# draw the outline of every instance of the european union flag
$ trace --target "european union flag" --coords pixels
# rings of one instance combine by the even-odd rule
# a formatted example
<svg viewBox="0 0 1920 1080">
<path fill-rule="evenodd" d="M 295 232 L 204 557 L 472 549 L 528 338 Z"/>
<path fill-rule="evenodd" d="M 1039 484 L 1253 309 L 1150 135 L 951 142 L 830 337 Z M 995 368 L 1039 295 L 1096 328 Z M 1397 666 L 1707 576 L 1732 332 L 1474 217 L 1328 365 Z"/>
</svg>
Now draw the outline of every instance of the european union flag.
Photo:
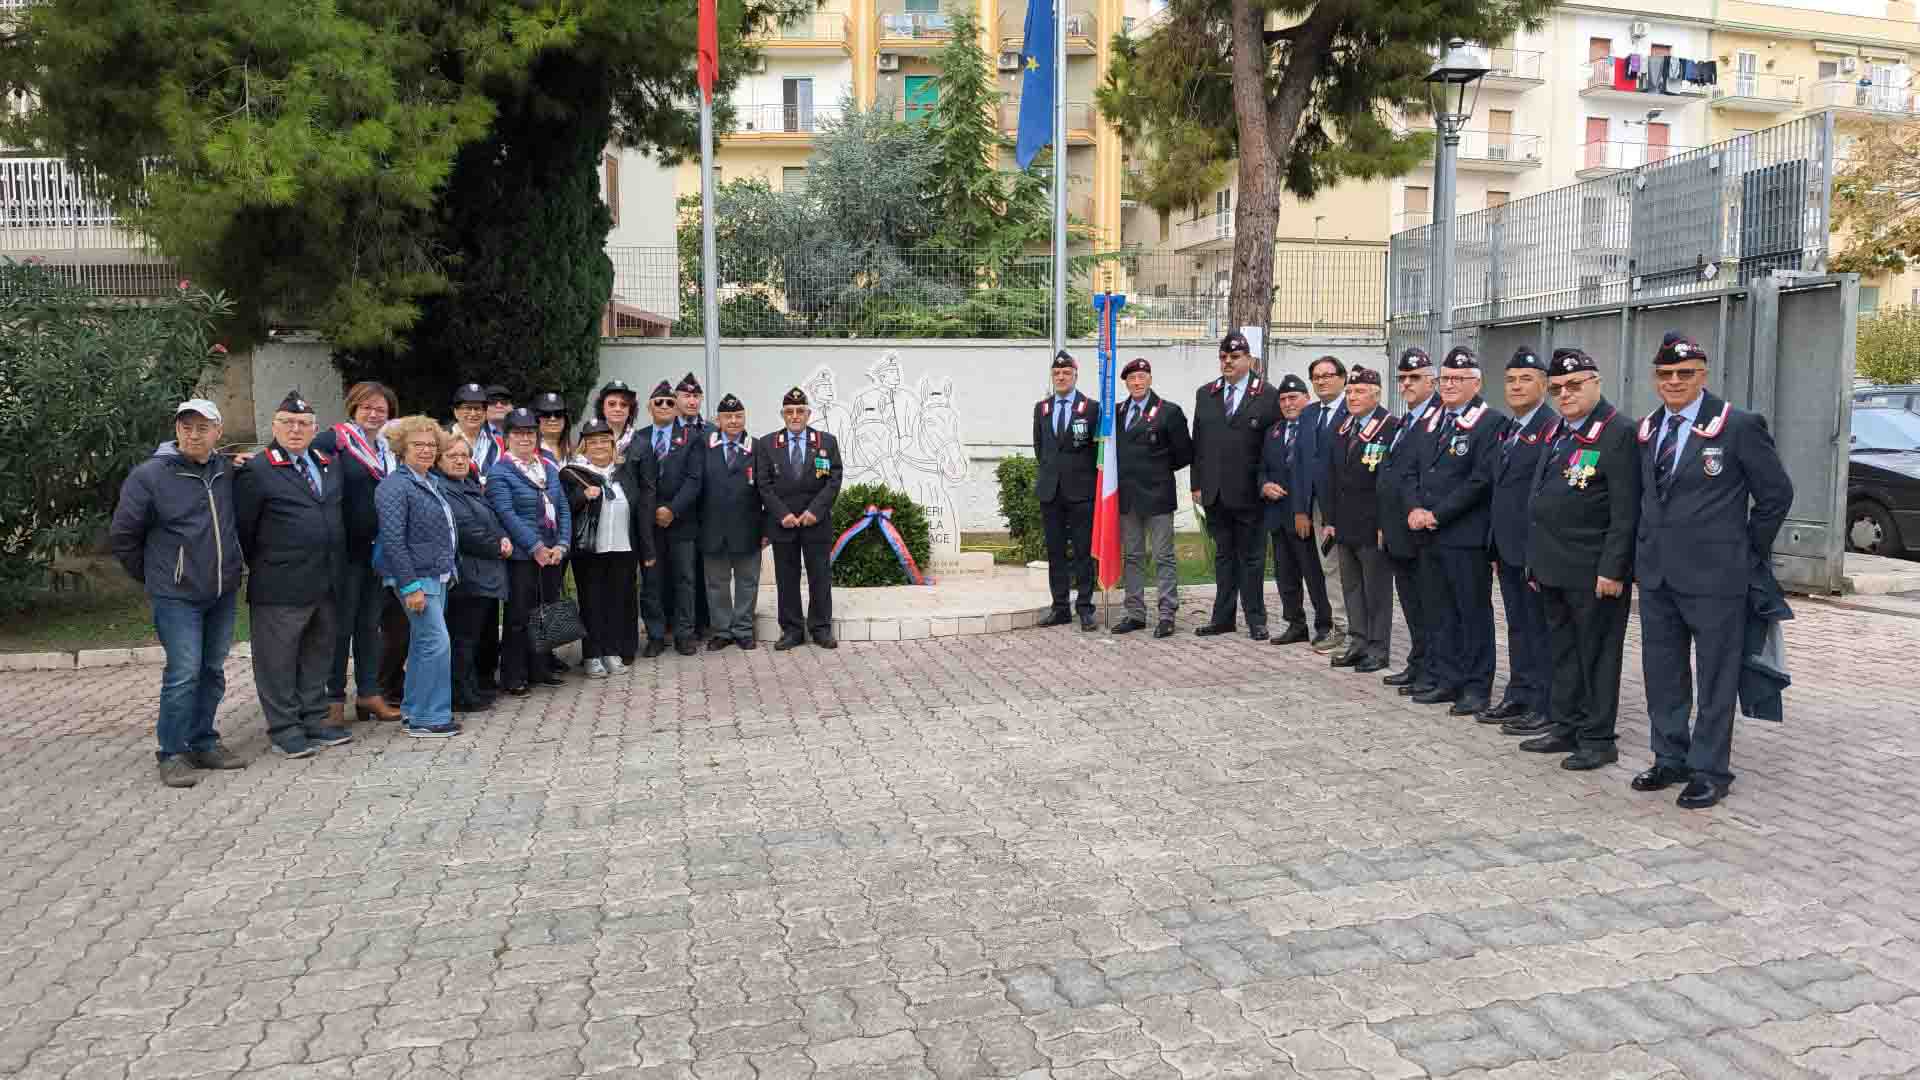
<svg viewBox="0 0 1920 1080">
<path fill-rule="evenodd" d="M 1055 38 L 1056 22 L 1052 4 L 1042 0 L 1028 0 L 1022 57 L 1024 65 L 1017 133 L 1016 161 L 1019 168 L 1026 169 L 1053 137 L 1055 88 Z"/>
</svg>

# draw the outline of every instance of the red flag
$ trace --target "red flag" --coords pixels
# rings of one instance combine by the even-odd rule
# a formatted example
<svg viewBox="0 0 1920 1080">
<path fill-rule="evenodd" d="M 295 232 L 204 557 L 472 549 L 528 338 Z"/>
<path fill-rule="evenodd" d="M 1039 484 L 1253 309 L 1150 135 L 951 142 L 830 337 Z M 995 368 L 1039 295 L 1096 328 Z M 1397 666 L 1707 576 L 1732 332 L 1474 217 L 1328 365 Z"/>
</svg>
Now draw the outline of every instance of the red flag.
<svg viewBox="0 0 1920 1080">
<path fill-rule="evenodd" d="M 718 72 L 718 38 L 716 0 L 699 0 L 698 11 L 698 79 L 705 101 L 711 103 Z"/>
</svg>

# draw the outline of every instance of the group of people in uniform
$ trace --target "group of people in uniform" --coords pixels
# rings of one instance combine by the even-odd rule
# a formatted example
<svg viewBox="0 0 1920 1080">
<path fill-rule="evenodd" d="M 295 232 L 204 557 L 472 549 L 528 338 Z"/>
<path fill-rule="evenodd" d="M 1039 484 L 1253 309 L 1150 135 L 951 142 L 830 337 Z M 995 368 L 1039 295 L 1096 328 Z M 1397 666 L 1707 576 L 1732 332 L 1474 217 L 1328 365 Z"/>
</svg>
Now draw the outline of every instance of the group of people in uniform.
<svg viewBox="0 0 1920 1080">
<path fill-rule="evenodd" d="M 1171 636 L 1178 607 L 1173 527 L 1177 472 L 1190 467 L 1189 492 L 1214 546 L 1215 596 L 1200 637 L 1234 633 L 1242 613 L 1251 639 L 1332 652 L 1331 667 L 1362 675 L 1389 670 L 1395 595 L 1411 635 L 1405 666 L 1381 678 L 1408 699 L 1519 737 L 1521 751 L 1562 755 L 1562 768 L 1579 771 L 1613 765 L 1623 652 L 1634 584 L 1640 586 L 1642 657 L 1655 763 L 1630 782 L 1636 792 L 1682 786 L 1677 805 L 1705 809 L 1724 799 L 1732 783 L 1731 734 L 1753 589 L 1774 591 L 1769 552 L 1794 496 L 1764 419 L 1707 393 L 1708 353 L 1678 332 L 1666 334 L 1651 363 L 1661 407 L 1635 420 L 1606 399 L 1599 364 L 1580 348 L 1518 348 L 1504 364 L 1504 414 L 1484 398 L 1481 359 L 1467 346 L 1452 347 L 1437 364 L 1422 348 L 1405 349 L 1394 372 L 1403 412 L 1386 407 L 1382 373 L 1324 356 L 1309 369 L 1320 401 L 1295 374 L 1271 383 L 1256 372 L 1246 337 L 1232 332 L 1220 342 L 1220 376 L 1198 388 L 1191 423 L 1179 405 L 1154 393 L 1149 361 L 1135 358 L 1121 369 L 1128 396 L 1113 406 L 1126 603 L 1114 635 L 1148 628 L 1144 578 L 1151 562 L 1159 591 L 1154 637 Z M 1100 403 L 1077 390 L 1078 363 L 1063 350 L 1052 360 L 1053 393 L 1034 406 L 1033 445 L 1049 560 L 1052 611 L 1043 624 L 1095 629 L 1091 543 Z M 1509 678 L 1499 701 L 1492 700 L 1496 648 L 1492 594 L 1496 576 L 1507 628 Z M 1263 587 L 1269 549 L 1283 600 L 1284 632 L 1270 636 Z M 1332 555 L 1349 625 L 1332 626 L 1322 561 Z M 1314 599 L 1315 627 L 1308 631 L 1302 592 Z"/>
</svg>

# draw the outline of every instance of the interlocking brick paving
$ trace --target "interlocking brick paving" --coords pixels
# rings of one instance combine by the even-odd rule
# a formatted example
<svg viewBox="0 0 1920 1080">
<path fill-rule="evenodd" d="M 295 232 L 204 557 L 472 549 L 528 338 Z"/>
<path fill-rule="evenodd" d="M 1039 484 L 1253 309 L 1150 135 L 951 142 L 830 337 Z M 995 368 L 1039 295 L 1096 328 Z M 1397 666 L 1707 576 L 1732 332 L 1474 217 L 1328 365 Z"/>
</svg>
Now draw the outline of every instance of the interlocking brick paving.
<svg viewBox="0 0 1920 1080">
<path fill-rule="evenodd" d="M 1802 602 L 1787 637 L 1796 679 L 1785 726 L 1741 723 L 1733 797 L 1707 813 L 1626 788 L 1648 757 L 1636 638 L 1631 640 L 1619 767 L 1569 774 L 1488 728 L 1405 700 L 1305 649 L 1185 634 L 1158 641 L 1057 630 L 642 662 L 629 676 L 550 689 L 471 719 L 465 737 L 427 745 L 363 724 L 356 743 L 301 762 L 269 758 L 246 663 L 234 662 L 222 729 L 252 765 L 180 792 L 157 786 L 150 756 L 157 667 L 4 675 L 0 692 L 0 1075 L 12 1077 L 1363 1077 L 1619 1077 L 1920 1076 L 1920 677 L 1920 621 Z"/>
</svg>

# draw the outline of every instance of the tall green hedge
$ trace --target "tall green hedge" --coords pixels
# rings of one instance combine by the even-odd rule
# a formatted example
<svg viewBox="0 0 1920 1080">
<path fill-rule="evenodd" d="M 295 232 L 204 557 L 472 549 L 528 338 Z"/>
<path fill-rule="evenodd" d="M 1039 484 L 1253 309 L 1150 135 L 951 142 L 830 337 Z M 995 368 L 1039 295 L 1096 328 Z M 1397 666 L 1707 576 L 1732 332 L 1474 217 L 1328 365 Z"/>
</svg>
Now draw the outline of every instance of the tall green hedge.
<svg viewBox="0 0 1920 1080">
<path fill-rule="evenodd" d="M 905 492 L 879 484 L 862 484 L 843 488 L 833 509 L 833 526 L 836 538 L 859 519 L 869 505 L 893 509 L 892 520 L 923 575 L 931 572 L 929 527 L 925 512 Z M 850 542 L 833 565 L 832 579 L 835 587 L 862 587 L 912 584 L 878 526 L 870 526 Z"/>
<path fill-rule="evenodd" d="M 1009 534 L 1022 564 L 1045 559 L 1044 525 L 1041 510 L 1035 491 L 1037 463 L 1033 458 L 1021 455 L 1004 458 L 996 469 L 999 511 L 1008 523 Z"/>
</svg>

